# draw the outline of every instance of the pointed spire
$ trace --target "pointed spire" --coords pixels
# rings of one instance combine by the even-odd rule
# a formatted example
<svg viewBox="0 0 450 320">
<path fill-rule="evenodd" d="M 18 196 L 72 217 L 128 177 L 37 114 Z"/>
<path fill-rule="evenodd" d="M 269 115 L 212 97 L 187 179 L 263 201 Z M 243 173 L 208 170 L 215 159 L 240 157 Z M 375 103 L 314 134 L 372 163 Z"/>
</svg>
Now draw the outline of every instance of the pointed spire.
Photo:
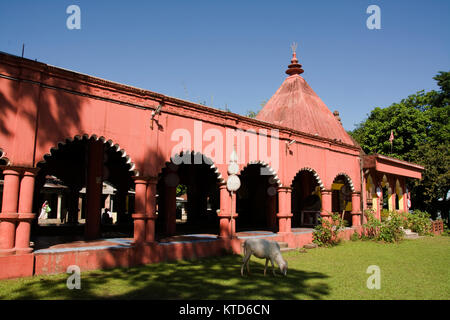
<svg viewBox="0 0 450 320">
<path fill-rule="evenodd" d="M 286 71 L 286 74 L 290 75 L 301 74 L 305 71 L 301 68 L 302 66 L 302 65 L 298 63 L 298 60 L 296 56 L 297 43 L 294 42 L 291 46 L 293 53 L 293 57 L 291 61 L 291 63 Z"/>
</svg>

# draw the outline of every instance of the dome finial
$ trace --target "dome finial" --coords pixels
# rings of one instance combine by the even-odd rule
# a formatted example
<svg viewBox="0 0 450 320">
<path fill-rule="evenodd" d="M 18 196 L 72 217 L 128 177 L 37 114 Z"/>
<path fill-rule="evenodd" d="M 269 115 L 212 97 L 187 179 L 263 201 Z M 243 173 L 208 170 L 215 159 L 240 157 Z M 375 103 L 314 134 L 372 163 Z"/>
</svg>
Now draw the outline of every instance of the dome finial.
<svg viewBox="0 0 450 320">
<path fill-rule="evenodd" d="M 301 67 L 303 66 L 298 63 L 298 60 L 296 56 L 296 52 L 298 45 L 297 43 L 293 42 L 291 46 L 291 48 L 293 52 L 293 56 L 291 62 L 291 63 L 286 71 L 286 74 L 290 75 L 299 74 L 303 73 L 304 71 Z"/>
</svg>

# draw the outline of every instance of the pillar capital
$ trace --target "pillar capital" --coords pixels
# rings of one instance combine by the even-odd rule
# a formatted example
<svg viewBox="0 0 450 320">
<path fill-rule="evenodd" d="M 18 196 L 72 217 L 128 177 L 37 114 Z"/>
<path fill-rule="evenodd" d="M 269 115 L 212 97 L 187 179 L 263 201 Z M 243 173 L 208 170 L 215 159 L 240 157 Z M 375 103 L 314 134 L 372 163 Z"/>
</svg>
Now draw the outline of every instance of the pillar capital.
<svg viewBox="0 0 450 320">
<path fill-rule="evenodd" d="M 0 165 L 0 170 L 4 172 L 2 173 L 5 175 L 21 175 L 34 176 L 39 172 L 40 168 L 34 167 L 13 166 L 7 165 Z"/>
<path fill-rule="evenodd" d="M 135 184 L 147 184 L 147 179 L 146 177 L 138 176 L 133 176 L 132 178 Z"/>
<path fill-rule="evenodd" d="M 7 222 L 16 222 L 18 220 L 19 214 L 17 213 L 11 213 L 4 212 L 0 213 L 0 222 L 4 221 Z"/>
<path fill-rule="evenodd" d="M 0 168 L 2 171 L 3 175 L 8 175 L 19 176 L 21 172 L 20 170 L 15 167 L 7 166 L 0 166 Z"/>
<path fill-rule="evenodd" d="M 278 192 L 282 192 L 291 193 L 292 191 L 292 187 L 286 186 L 278 186 L 277 189 Z"/>
<path fill-rule="evenodd" d="M 36 216 L 36 214 L 32 213 L 20 213 L 19 211 L 17 219 L 19 221 L 24 221 L 31 222 Z"/>
</svg>

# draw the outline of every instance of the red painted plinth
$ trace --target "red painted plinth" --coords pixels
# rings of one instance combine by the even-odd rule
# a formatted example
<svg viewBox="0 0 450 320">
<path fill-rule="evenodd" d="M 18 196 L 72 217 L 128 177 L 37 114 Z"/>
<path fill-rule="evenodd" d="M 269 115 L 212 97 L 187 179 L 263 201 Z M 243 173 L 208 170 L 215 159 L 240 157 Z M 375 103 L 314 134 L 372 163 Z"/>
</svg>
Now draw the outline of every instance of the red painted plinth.
<svg viewBox="0 0 450 320">
<path fill-rule="evenodd" d="M 33 254 L 19 254 L 21 255 L 0 256 L 0 279 L 16 278 L 23 277 L 28 277 L 33 275 L 34 259 Z"/>
</svg>

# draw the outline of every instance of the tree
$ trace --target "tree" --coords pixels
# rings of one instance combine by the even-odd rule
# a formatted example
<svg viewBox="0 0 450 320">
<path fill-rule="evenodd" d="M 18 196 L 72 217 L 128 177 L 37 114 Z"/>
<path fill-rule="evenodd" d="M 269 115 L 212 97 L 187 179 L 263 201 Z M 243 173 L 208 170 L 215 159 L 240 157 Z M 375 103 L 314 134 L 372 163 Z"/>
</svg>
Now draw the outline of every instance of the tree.
<svg viewBox="0 0 450 320">
<path fill-rule="evenodd" d="M 268 100 L 264 100 L 260 103 L 260 107 L 259 110 L 256 111 L 252 110 L 247 110 L 245 114 L 243 115 L 250 118 L 256 118 L 256 117 L 260 110 L 264 107 Z"/>
<path fill-rule="evenodd" d="M 448 217 L 449 207 L 447 196 L 450 190 L 450 156 L 448 144 L 450 140 L 450 72 L 440 72 L 434 78 L 441 90 L 427 92 L 421 91 L 409 96 L 405 99 L 386 108 L 378 107 L 371 111 L 367 119 L 362 122 L 351 133 L 352 137 L 358 142 L 366 153 L 378 153 L 417 163 L 425 167 L 422 180 L 410 183 L 411 191 L 417 208 L 428 211 L 435 217 L 439 210 L 443 217 Z M 393 130 L 394 138 L 392 145 L 392 153 L 389 138 L 391 130 Z"/>
</svg>

